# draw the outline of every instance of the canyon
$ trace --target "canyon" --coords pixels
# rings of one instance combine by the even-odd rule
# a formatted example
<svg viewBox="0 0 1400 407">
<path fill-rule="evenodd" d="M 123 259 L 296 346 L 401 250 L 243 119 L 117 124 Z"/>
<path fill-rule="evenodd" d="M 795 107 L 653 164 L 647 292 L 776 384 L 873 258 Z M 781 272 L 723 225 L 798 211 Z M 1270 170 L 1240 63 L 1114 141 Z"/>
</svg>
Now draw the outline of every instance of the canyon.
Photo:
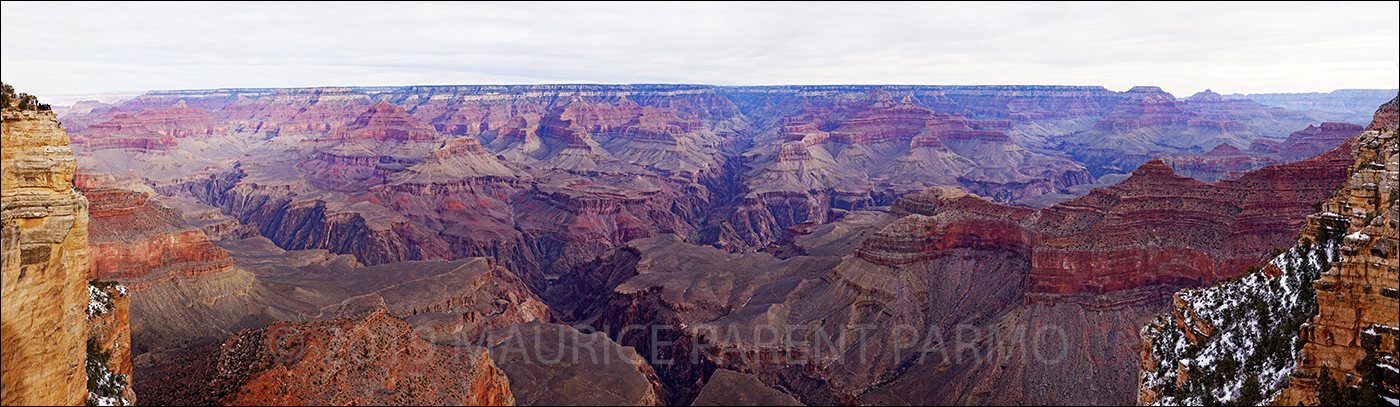
<svg viewBox="0 0 1400 407">
<path fill-rule="evenodd" d="M 1369 126 L 1358 128 L 1332 155 L 1347 153 L 1351 158 L 1347 177 L 1325 200 L 1317 202 L 1288 249 L 1277 249 L 1263 268 L 1225 284 L 1175 293 L 1172 310 L 1142 328 L 1142 376 L 1138 399 L 1139 404 L 1192 404 L 1218 402 L 1279 405 L 1356 403 L 1375 404 L 1397 397 L 1396 336 L 1397 235 L 1396 204 L 1400 191 L 1400 158 L 1395 128 L 1400 127 L 1397 105 L 1400 98 L 1393 98 L 1376 110 Z"/>
<path fill-rule="evenodd" d="M 1172 307 L 1172 293 L 1238 276 L 1276 247 L 1292 246 L 1299 224 L 1348 177 L 1358 125 L 1321 122 L 1306 114 L 1205 91 L 1181 100 L 1152 86 L 1117 92 L 1094 86 L 860 86 L 524 85 L 369 87 L 152 91 L 122 102 L 69 109 L 71 184 L 82 194 L 87 216 L 85 278 L 115 281 L 127 288 L 130 364 L 120 366 L 145 404 L 269 403 L 678 404 L 1006 404 L 1129 403 L 1138 399 L 1139 327 Z M 412 364 L 361 355 L 352 366 L 319 362 L 344 356 L 331 348 L 414 358 Z M 354 382 L 346 369 L 373 372 L 373 384 Z M 532 352 L 515 352 L 514 344 L 534 340 Z M 581 363 L 579 350 L 606 358 Z M 609 393 L 591 395 L 581 389 L 604 386 Z M 469 380 L 443 380 L 450 370 Z"/>
</svg>

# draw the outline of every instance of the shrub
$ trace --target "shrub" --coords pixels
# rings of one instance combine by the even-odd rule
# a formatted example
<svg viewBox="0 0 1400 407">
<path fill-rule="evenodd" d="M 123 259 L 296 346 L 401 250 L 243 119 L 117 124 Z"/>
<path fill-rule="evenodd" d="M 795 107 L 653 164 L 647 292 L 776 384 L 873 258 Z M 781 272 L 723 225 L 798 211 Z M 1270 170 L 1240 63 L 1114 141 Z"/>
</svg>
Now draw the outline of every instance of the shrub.
<svg viewBox="0 0 1400 407">
<path fill-rule="evenodd" d="M 0 92 L 0 107 L 7 108 L 16 108 L 22 110 L 35 110 L 46 111 L 51 110 L 51 106 L 47 104 L 43 104 L 39 102 L 37 97 L 23 92 L 16 93 L 13 87 L 0 81 L 0 88 L 3 88 L 3 92 Z"/>
</svg>

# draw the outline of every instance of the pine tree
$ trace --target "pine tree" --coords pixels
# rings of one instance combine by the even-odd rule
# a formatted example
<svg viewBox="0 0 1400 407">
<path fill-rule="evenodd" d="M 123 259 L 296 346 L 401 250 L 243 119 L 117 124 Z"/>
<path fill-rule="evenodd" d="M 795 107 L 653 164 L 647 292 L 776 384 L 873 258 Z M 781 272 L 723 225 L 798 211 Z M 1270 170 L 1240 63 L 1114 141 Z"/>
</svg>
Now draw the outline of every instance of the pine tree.
<svg viewBox="0 0 1400 407">
<path fill-rule="evenodd" d="M 1339 386 L 1337 382 L 1332 378 L 1330 370 L 1324 365 L 1318 373 L 1317 383 L 1316 388 L 1318 392 L 1318 398 L 1320 405 L 1327 406 L 1335 406 L 1348 404 L 1349 398 Z"/>
<path fill-rule="evenodd" d="M 1261 384 L 1256 374 L 1250 372 L 1244 381 L 1240 396 L 1237 400 L 1239 404 L 1246 405 L 1256 405 L 1262 401 L 1263 397 L 1261 389 Z"/>
</svg>

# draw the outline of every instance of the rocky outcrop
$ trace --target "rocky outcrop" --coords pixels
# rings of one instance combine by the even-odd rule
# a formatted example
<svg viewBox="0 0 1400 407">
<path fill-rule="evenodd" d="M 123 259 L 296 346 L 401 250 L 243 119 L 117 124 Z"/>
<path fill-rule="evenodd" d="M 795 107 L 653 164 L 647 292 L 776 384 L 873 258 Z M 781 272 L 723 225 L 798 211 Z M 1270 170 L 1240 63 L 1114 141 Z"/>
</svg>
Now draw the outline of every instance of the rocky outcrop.
<svg viewBox="0 0 1400 407">
<path fill-rule="evenodd" d="M 72 184 L 76 165 L 69 139 L 52 112 L 15 110 L 7 107 L 3 111 L 3 157 L 0 161 L 0 191 L 0 231 L 0 251 L 3 255 L 3 328 L 3 402 L 7 405 L 79 405 L 86 400 L 85 345 L 87 337 L 85 316 L 88 300 L 86 279 L 89 267 L 87 199 Z"/>
<path fill-rule="evenodd" d="M 223 404 L 245 405 L 262 404 L 295 405 L 362 404 L 417 405 L 459 404 L 482 405 L 511 405 L 515 403 L 506 375 L 492 362 L 487 350 L 480 347 L 432 344 L 418 337 L 411 326 L 380 308 L 323 322 L 297 323 L 276 323 L 263 328 L 239 333 L 186 366 L 191 373 L 180 379 L 189 386 L 159 395 L 158 403 L 194 405 Z"/>
<path fill-rule="evenodd" d="M 1350 170 L 1351 176 L 1321 207 L 1322 212 L 1310 215 L 1302 233 L 1304 239 L 1313 242 L 1336 241 L 1341 245 L 1331 265 L 1312 285 L 1317 291 L 1317 313 L 1300 330 L 1300 338 L 1304 343 L 1291 376 L 1290 390 L 1281 398 L 1289 402 L 1317 400 L 1319 376 L 1324 368 L 1330 371 L 1339 387 L 1345 390 L 1363 380 L 1360 371 L 1367 369 L 1392 372 L 1396 370 L 1396 343 L 1400 330 L 1396 328 L 1398 302 L 1396 271 L 1400 265 L 1396 253 L 1400 231 L 1400 205 L 1396 205 L 1400 190 L 1400 140 L 1397 136 L 1396 98 L 1377 111 L 1371 128 L 1348 141 L 1356 147 L 1350 151 L 1355 163 Z M 1381 391 L 1396 395 L 1395 375 L 1382 373 Z M 1360 361 L 1372 352 L 1378 359 L 1373 366 L 1364 366 Z"/>
<path fill-rule="evenodd" d="M 128 288 L 120 285 L 94 282 L 89 284 L 89 302 L 87 314 L 88 359 L 87 364 L 89 383 L 89 401 L 96 401 L 101 405 L 134 405 L 138 402 L 132 381 L 134 367 L 131 340 L 130 311 L 130 300 Z"/>
<path fill-rule="evenodd" d="M 648 363 L 632 348 L 619 345 L 602 332 L 583 333 L 567 325 L 533 322 L 508 327 L 492 332 L 486 340 L 492 359 L 509 378 L 511 391 L 518 405 L 598 405 L 643 406 L 665 405 L 666 390 Z"/>
<path fill-rule="evenodd" d="M 765 385 L 754 376 L 725 369 L 716 369 L 691 406 L 796 406 L 803 405 L 789 395 Z"/>
<path fill-rule="evenodd" d="M 224 250 L 212 244 L 202 230 L 193 227 L 183 219 L 180 213 L 152 199 L 149 193 L 111 188 L 99 188 L 87 190 L 90 208 L 89 244 L 92 252 L 89 278 L 101 280 L 121 279 L 135 289 L 142 289 L 157 281 L 167 280 L 176 275 L 191 276 L 202 274 L 226 272 L 232 269 L 233 261 Z"/>
</svg>

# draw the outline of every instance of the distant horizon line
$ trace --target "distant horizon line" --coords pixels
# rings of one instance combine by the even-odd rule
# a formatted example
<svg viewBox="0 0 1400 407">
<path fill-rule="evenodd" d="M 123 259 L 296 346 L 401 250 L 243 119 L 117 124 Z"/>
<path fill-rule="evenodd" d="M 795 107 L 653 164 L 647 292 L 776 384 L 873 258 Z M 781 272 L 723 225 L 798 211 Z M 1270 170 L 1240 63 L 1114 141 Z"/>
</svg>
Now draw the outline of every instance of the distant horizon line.
<svg viewBox="0 0 1400 407">
<path fill-rule="evenodd" d="M 779 84 L 757 85 L 720 85 L 700 83 L 575 83 L 561 82 L 557 83 L 471 84 L 357 85 L 280 86 L 252 86 L 197 88 L 182 88 L 58 93 L 36 94 L 36 96 L 65 96 L 88 95 L 137 94 L 152 92 L 279 89 L 367 88 L 492 87 L 561 86 L 655 86 L 659 85 L 736 88 L 786 87 L 961 87 L 965 88 L 988 87 L 1046 87 L 1069 88 L 1098 88 L 1109 90 L 1105 85 L 1012 84 L 949 85 L 945 84 L 899 84 L 895 83 L 881 84 Z M 1245 94 L 1328 93 L 1355 90 L 1369 91 L 1400 90 L 1400 88 L 1340 88 L 1329 91 L 1294 92 L 1253 92 L 1247 93 L 1231 92 L 1235 94 Z M 1162 88 L 1158 85 L 1135 85 L 1130 88 L 1145 87 Z M 1212 90 L 1207 88 L 1197 92 Z"/>
</svg>

